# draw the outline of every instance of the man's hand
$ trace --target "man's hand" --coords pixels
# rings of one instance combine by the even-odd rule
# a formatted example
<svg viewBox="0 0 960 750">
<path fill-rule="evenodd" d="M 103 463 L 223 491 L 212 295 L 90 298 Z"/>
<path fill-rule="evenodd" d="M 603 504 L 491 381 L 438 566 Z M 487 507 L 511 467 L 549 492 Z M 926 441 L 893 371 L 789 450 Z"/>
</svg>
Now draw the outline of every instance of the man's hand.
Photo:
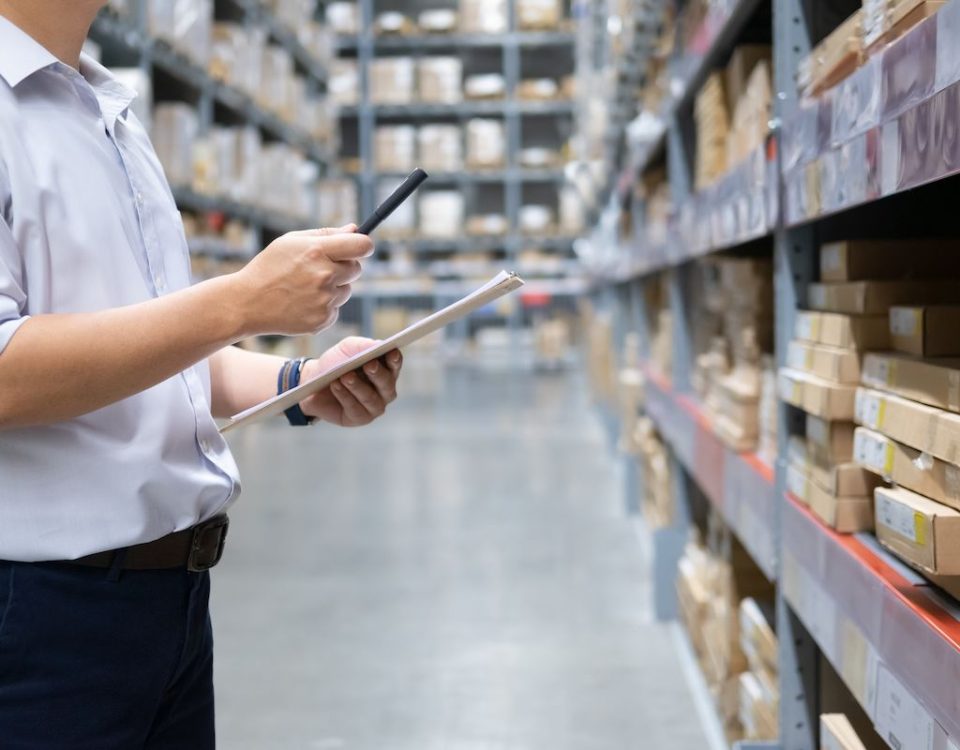
<svg viewBox="0 0 960 750">
<path fill-rule="evenodd" d="M 292 335 L 316 332 L 332 325 L 337 319 L 340 308 L 350 297 L 352 283 L 359 278 L 362 270 L 360 261 L 372 254 L 374 245 L 369 237 L 355 233 L 355 224 L 334 229 L 322 229 L 293 232 L 281 236 L 255 257 L 240 271 L 228 277 L 235 290 L 233 295 L 242 312 L 244 332 L 248 335 L 272 333 Z"/>
<path fill-rule="evenodd" d="M 301 402 L 301 408 L 306 415 L 341 426 L 350 427 L 367 425 L 384 414 L 387 406 L 397 398 L 397 382 L 402 366 L 402 355 L 397 349 L 378 360 L 371 361 L 358 371 L 345 375 L 325 389 Z M 366 338 L 350 337 L 326 352 L 317 359 L 308 361 L 304 366 L 300 382 L 306 382 L 355 355 L 370 348 L 375 342 Z"/>
</svg>

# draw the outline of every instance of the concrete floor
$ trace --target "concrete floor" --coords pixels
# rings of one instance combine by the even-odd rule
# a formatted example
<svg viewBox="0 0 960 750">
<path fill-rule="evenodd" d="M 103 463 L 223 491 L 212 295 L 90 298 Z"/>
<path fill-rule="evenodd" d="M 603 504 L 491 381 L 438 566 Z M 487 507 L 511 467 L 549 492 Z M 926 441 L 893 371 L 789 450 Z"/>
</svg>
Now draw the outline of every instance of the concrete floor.
<svg viewBox="0 0 960 750">
<path fill-rule="evenodd" d="M 235 508 L 226 558 L 214 575 L 214 624 L 217 641 L 218 732 L 224 749 L 302 748 L 313 750 L 682 750 L 706 746 L 668 628 L 650 621 L 648 579 L 637 538 L 624 516 L 617 467 L 577 375 L 522 375 L 467 369 L 416 369 L 411 362 L 402 384 L 402 398 L 383 422 L 360 430 L 295 430 L 276 425 L 251 428 L 232 440 L 245 477 L 245 495 Z"/>
</svg>

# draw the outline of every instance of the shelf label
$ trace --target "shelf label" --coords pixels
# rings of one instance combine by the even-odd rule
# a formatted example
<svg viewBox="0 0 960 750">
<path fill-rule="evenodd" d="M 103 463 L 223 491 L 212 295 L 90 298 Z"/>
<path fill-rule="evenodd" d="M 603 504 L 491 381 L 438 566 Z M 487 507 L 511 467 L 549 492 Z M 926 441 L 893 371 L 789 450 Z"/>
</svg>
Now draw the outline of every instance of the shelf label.
<svg viewBox="0 0 960 750">
<path fill-rule="evenodd" d="M 876 522 L 914 543 L 923 546 L 925 539 L 925 533 L 924 518 L 922 514 L 916 513 L 909 507 L 895 502 L 884 495 L 878 493 L 876 500 Z"/>
<path fill-rule="evenodd" d="M 889 478 L 892 472 L 894 459 L 894 447 L 891 441 L 882 436 L 871 433 L 864 430 L 857 430 L 855 434 L 854 451 L 854 460 L 863 467 Z"/>
<path fill-rule="evenodd" d="M 857 422 L 872 429 L 881 430 L 884 424 L 885 410 L 885 399 L 879 394 L 864 390 L 859 388 L 856 394 L 855 413 Z"/>
<path fill-rule="evenodd" d="M 880 664 L 877 677 L 876 706 L 875 726 L 879 734 L 896 750 L 933 750 L 934 722 L 923 707 L 884 664 Z"/>
<path fill-rule="evenodd" d="M 914 308 L 901 307 L 891 309 L 890 314 L 890 329 L 892 334 L 900 336 L 915 336 L 919 334 L 920 330 L 921 312 Z"/>
</svg>

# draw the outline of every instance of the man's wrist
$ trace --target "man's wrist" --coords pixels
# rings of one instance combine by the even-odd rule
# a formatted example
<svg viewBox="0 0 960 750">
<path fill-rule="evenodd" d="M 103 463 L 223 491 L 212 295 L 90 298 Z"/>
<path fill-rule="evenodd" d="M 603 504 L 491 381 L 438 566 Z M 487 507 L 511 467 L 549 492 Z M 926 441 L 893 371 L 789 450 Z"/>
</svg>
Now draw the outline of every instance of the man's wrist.
<svg viewBox="0 0 960 750">
<path fill-rule="evenodd" d="M 278 380 L 277 389 L 278 395 L 297 387 L 300 383 L 304 367 L 310 358 L 304 357 L 286 361 L 278 374 Z M 299 402 L 283 412 L 291 426 L 307 426 L 312 425 L 316 418 L 306 415 L 303 411 Z"/>
</svg>

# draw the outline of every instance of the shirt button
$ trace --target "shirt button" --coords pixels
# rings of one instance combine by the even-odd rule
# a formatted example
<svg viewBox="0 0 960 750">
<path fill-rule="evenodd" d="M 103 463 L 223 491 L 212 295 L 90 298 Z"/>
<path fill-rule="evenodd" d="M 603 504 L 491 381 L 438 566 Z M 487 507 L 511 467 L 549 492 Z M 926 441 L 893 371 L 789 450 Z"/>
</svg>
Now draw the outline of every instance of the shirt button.
<svg viewBox="0 0 960 750">
<path fill-rule="evenodd" d="M 135 202 L 138 208 L 142 208 L 145 202 L 144 197 L 142 193 L 138 191 L 135 196 Z"/>
<path fill-rule="evenodd" d="M 157 273 L 154 277 L 155 286 L 158 292 L 163 292 L 166 286 L 165 283 L 165 276 L 161 273 Z"/>
</svg>

